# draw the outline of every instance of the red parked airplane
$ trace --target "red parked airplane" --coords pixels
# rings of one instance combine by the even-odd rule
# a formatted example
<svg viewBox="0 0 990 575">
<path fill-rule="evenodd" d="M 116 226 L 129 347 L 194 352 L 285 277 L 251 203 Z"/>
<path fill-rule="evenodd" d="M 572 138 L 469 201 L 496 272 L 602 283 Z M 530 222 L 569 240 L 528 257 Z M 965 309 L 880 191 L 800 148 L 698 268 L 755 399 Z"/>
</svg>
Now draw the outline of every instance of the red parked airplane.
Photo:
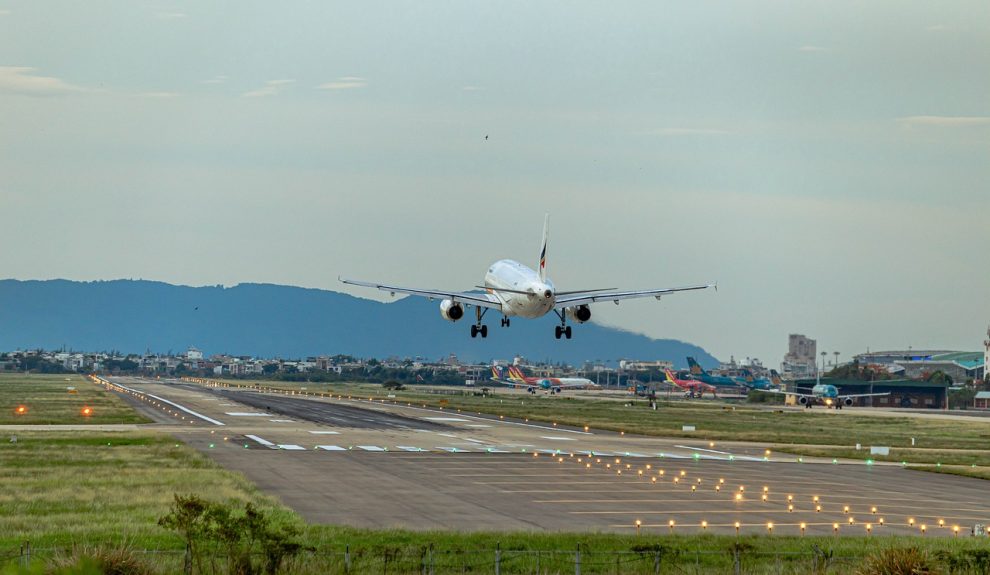
<svg viewBox="0 0 990 575">
<path fill-rule="evenodd" d="M 689 397 L 702 397 L 704 393 L 711 392 L 714 398 L 717 398 L 716 389 L 714 386 L 695 380 L 687 380 L 679 379 L 668 369 L 664 370 L 667 379 L 670 383 L 684 390 Z"/>
</svg>

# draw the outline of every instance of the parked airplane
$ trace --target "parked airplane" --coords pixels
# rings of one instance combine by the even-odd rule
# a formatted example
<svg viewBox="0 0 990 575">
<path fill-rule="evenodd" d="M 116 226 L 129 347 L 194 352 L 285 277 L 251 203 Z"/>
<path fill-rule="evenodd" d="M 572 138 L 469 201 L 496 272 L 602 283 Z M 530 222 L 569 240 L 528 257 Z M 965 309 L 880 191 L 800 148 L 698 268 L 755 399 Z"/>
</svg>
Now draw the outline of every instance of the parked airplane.
<svg viewBox="0 0 990 575">
<path fill-rule="evenodd" d="M 537 389 L 547 390 L 552 394 L 559 393 L 565 389 L 581 389 L 598 388 L 599 386 L 587 378 L 549 378 L 527 377 L 515 366 L 504 367 L 493 365 L 492 370 L 493 377 L 490 379 L 494 382 L 519 388 L 526 388 L 531 393 L 535 394 Z"/>
<path fill-rule="evenodd" d="M 718 376 L 708 373 L 693 357 L 687 357 L 691 375 L 693 379 L 712 385 L 725 387 L 729 386 L 736 387 L 743 387 L 748 389 L 765 390 L 772 388 L 774 384 L 771 379 L 763 378 L 757 378 L 747 369 L 741 370 L 743 377 Z"/>
<path fill-rule="evenodd" d="M 840 395 L 837 389 L 834 385 L 826 384 L 817 384 L 812 388 L 811 393 L 791 392 L 769 389 L 764 391 L 772 393 L 796 396 L 798 403 L 810 409 L 816 402 L 829 408 L 840 409 L 844 406 L 851 406 L 854 402 L 855 398 L 863 397 L 886 396 L 891 394 L 889 392 L 864 394 L 854 394 Z"/>
<path fill-rule="evenodd" d="M 704 393 L 708 392 L 712 393 L 713 397 L 717 398 L 715 387 L 706 383 L 694 380 L 685 380 L 679 379 L 669 369 L 665 369 L 664 372 L 668 381 L 674 385 L 684 390 L 689 397 L 702 397 Z"/>
<path fill-rule="evenodd" d="M 742 369 L 743 377 L 735 379 L 739 384 L 749 389 L 764 391 L 768 390 L 774 387 L 773 379 L 755 377 L 748 369 Z M 771 373 L 775 374 L 776 372 L 772 370 Z"/>
<path fill-rule="evenodd" d="M 546 215 L 538 272 L 512 260 L 500 260 L 489 266 L 483 286 L 474 286 L 483 289 L 485 293 L 462 292 L 412 288 L 339 278 L 342 283 L 374 288 L 394 294 L 399 293 L 441 300 L 440 313 L 444 319 L 454 322 L 464 317 L 464 306 L 475 306 L 476 320 L 471 329 L 471 336 L 487 337 L 488 329 L 481 321 L 489 309 L 502 314 L 501 327 L 508 327 L 512 316 L 538 318 L 552 312 L 559 318 L 561 324 L 555 327 L 555 337 L 570 339 L 572 334 L 568 319 L 578 323 L 587 322 L 591 317 L 590 303 L 611 301 L 618 305 L 621 300 L 649 297 L 659 300 L 662 296 L 682 291 L 699 290 L 717 286 L 710 284 L 671 288 L 628 291 L 617 291 L 613 288 L 571 291 L 557 291 L 553 283 L 547 276 L 546 262 L 550 215 Z"/>
<path fill-rule="evenodd" d="M 742 385 L 738 380 L 727 376 L 719 376 L 711 374 L 704 369 L 693 357 L 687 357 L 691 378 L 698 381 L 717 387 L 730 387 L 736 389 Z"/>
</svg>

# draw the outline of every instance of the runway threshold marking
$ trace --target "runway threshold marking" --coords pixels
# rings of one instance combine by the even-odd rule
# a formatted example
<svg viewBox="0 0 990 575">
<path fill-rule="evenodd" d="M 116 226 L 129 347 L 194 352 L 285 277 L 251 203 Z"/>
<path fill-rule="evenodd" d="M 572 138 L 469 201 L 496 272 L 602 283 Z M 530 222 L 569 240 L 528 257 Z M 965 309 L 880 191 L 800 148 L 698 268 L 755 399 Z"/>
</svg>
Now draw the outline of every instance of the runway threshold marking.
<svg viewBox="0 0 990 575">
<path fill-rule="evenodd" d="M 229 416 L 240 417 L 271 417 L 271 413 L 251 412 L 225 412 L 225 414 Z"/>
<path fill-rule="evenodd" d="M 258 443 L 267 447 L 274 447 L 275 445 L 274 443 L 257 436 L 248 434 L 244 436 Z"/>
<path fill-rule="evenodd" d="M 307 449 L 299 445 L 291 444 L 279 444 L 277 447 L 282 450 L 300 451 L 304 451 Z"/>
<path fill-rule="evenodd" d="M 134 393 L 140 394 L 157 400 L 170 405 L 182 411 L 218 426 L 225 426 L 224 423 L 194 411 L 179 404 L 146 392 L 130 388 L 121 384 L 113 382 L 109 382 L 111 384 Z"/>
<path fill-rule="evenodd" d="M 319 450 L 332 451 L 347 451 L 347 449 L 336 445 L 319 445 L 315 448 Z"/>
<path fill-rule="evenodd" d="M 310 434 L 319 435 L 338 435 L 341 433 L 337 431 L 309 431 Z"/>
</svg>

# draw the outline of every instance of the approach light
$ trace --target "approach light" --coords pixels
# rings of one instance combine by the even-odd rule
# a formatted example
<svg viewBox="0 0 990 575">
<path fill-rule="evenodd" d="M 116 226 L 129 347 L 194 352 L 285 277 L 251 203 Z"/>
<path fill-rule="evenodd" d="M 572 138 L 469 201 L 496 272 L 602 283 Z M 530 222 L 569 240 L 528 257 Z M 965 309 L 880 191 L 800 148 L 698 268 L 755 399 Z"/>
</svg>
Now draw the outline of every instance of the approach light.
<svg viewBox="0 0 990 575">
<path fill-rule="evenodd" d="M 28 409 L 26 406 L 22 405 L 18 405 L 15 409 L 15 414 L 18 415 L 23 415 L 27 413 Z"/>
<path fill-rule="evenodd" d="M 94 413 L 93 412 L 92 408 L 88 407 L 83 407 L 81 411 L 82 415 L 87 417 L 92 415 Z"/>
</svg>

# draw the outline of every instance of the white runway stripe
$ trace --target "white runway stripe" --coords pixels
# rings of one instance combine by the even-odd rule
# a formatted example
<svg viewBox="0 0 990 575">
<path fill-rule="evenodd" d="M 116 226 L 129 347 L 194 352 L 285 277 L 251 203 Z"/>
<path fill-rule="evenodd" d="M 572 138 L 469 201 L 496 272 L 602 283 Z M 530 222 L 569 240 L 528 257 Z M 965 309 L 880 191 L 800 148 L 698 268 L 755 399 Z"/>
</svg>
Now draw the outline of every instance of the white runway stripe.
<svg viewBox="0 0 990 575">
<path fill-rule="evenodd" d="M 275 444 L 262 438 L 255 435 L 246 435 L 246 437 L 262 445 L 269 447 L 273 447 Z"/>
<path fill-rule="evenodd" d="M 290 444 L 279 444 L 277 448 L 284 450 L 296 450 L 294 451 L 303 450 L 307 450 L 303 447 L 298 445 Z"/>
<path fill-rule="evenodd" d="M 336 445 L 319 445 L 315 447 L 320 450 L 333 451 L 347 451 L 346 448 L 341 447 Z"/>
</svg>

